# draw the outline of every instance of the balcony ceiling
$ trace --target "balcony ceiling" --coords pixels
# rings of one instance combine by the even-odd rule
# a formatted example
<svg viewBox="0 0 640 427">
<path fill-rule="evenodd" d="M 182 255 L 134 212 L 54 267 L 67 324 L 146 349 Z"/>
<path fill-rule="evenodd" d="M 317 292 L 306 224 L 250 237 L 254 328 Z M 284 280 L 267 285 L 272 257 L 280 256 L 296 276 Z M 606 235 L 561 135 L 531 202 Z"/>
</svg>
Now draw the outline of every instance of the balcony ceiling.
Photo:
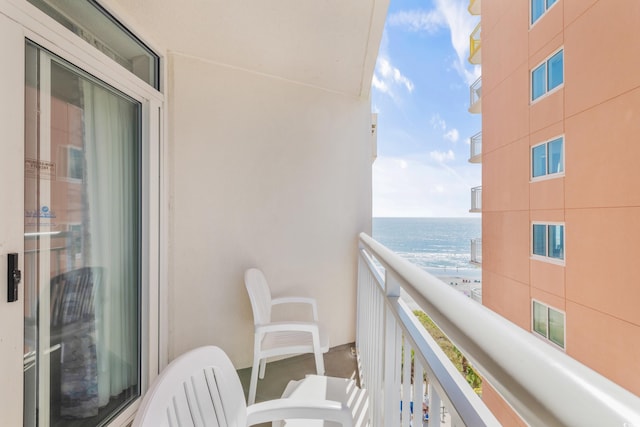
<svg viewBox="0 0 640 427">
<path fill-rule="evenodd" d="M 197 57 L 218 63 L 249 70 L 329 90 L 356 96 L 368 96 L 372 74 L 383 29 L 389 0 L 179 0 L 114 0 L 119 8 L 132 16 L 134 28 L 142 28 L 141 35 L 169 51 Z"/>
</svg>

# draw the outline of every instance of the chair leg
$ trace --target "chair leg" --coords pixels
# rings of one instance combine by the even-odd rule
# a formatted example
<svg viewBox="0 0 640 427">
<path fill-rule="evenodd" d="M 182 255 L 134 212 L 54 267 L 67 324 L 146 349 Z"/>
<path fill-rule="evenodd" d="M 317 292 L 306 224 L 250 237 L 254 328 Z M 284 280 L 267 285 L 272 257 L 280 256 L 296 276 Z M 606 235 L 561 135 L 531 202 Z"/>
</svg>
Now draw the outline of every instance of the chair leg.
<svg viewBox="0 0 640 427">
<path fill-rule="evenodd" d="M 262 358 L 260 362 L 260 366 L 259 377 L 260 379 L 264 379 L 266 368 L 266 358 Z"/>
<path fill-rule="evenodd" d="M 321 351 L 317 349 L 314 353 L 315 358 L 316 370 L 318 375 L 325 375 L 325 371 L 323 355 Z"/>
<path fill-rule="evenodd" d="M 247 402 L 248 405 L 251 405 L 255 403 L 257 385 L 258 375 L 260 360 L 256 357 L 254 360 L 252 368 L 251 375 L 249 391 Z"/>
</svg>

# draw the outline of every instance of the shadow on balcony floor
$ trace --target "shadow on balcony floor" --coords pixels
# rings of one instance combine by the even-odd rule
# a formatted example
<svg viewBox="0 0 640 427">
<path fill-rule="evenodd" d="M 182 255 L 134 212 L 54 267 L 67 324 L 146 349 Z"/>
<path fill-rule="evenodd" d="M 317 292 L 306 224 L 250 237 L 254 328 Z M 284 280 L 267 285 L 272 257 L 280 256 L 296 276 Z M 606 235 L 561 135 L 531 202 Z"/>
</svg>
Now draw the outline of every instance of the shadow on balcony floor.
<svg viewBox="0 0 640 427">
<path fill-rule="evenodd" d="M 280 398 L 289 381 L 303 379 L 306 374 L 315 374 L 315 364 L 313 354 L 305 354 L 289 358 L 267 363 L 265 378 L 258 381 L 256 397 L 256 402 Z M 332 348 L 324 356 L 325 370 L 327 376 L 357 379 L 357 363 L 354 350 L 355 344 L 351 343 Z M 245 398 L 247 397 L 251 372 L 251 368 L 237 370 L 245 393 Z M 270 426 L 270 424 L 261 424 L 258 426 Z"/>
</svg>

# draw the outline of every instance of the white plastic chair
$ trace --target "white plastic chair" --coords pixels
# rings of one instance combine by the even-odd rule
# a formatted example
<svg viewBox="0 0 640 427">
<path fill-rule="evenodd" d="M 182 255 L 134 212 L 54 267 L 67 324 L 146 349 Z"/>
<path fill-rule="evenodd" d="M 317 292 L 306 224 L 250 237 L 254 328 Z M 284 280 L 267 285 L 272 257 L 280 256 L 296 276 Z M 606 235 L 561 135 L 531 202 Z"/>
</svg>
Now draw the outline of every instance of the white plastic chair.
<svg viewBox="0 0 640 427">
<path fill-rule="evenodd" d="M 255 403 L 258 375 L 263 380 L 265 372 L 267 358 L 278 356 L 310 353 L 314 353 L 317 375 L 325 375 L 323 353 L 327 352 L 329 348 L 328 336 L 323 333 L 318 323 L 317 306 L 315 299 L 306 297 L 289 297 L 271 298 L 270 290 L 264 275 L 259 269 L 252 268 L 245 271 L 245 284 L 250 298 L 253 311 L 255 331 L 254 340 L 254 356 L 248 398 L 248 404 Z M 311 305 L 313 316 L 313 322 L 302 322 L 298 321 L 276 322 L 271 322 L 271 310 L 274 305 L 287 303 L 303 303 Z"/>
<path fill-rule="evenodd" d="M 350 410 L 355 427 L 370 427 L 370 413 L 368 391 L 357 386 L 356 382 L 352 379 L 312 375 L 307 375 L 304 379 L 296 381 L 290 381 L 282 394 L 282 398 L 304 401 L 313 400 L 326 400 L 344 403 Z M 330 427 L 340 424 L 323 420 L 310 420 L 290 419 L 286 420 L 273 421 L 272 427 Z"/>
<path fill-rule="evenodd" d="M 143 399 L 133 423 L 133 427 L 162 427 L 169 426 L 192 427 L 216 427 L 220 426 L 241 427 L 285 419 L 320 419 L 339 423 L 343 426 L 353 427 L 353 420 L 351 412 L 347 406 L 338 402 L 319 399 L 278 399 L 247 406 L 239 377 L 227 355 L 219 347 L 207 346 L 192 350 L 182 355 L 169 364 L 152 385 Z"/>
</svg>

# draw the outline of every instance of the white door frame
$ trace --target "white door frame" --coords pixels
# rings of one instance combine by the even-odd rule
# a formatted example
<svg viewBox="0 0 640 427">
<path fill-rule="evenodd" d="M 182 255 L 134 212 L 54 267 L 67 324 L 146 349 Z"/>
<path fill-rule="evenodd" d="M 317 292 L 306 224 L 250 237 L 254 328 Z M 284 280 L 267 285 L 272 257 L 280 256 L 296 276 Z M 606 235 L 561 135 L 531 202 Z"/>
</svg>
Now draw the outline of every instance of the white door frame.
<svg viewBox="0 0 640 427">
<path fill-rule="evenodd" d="M 12 65 L 0 67 L 0 126 L 2 130 L 0 164 L 0 248 L 0 379 L 0 410 L 3 425 L 23 425 L 23 391 L 24 291 L 21 283 L 18 302 L 7 303 L 7 253 L 19 252 L 21 270 L 24 266 L 24 123 L 25 39 L 30 40 L 79 67 L 142 103 L 142 280 L 142 392 L 167 362 L 166 249 L 168 222 L 165 141 L 165 97 L 116 63 L 24 0 L 0 0 L 0 53 L 3 63 Z M 134 416 L 138 403 L 127 408 L 111 425 L 126 425 Z M 161 56 L 161 88 L 166 87 L 165 52 L 148 43 L 142 34 L 135 33 Z M 126 25 L 126 19 L 104 1 L 100 3 Z"/>
</svg>

